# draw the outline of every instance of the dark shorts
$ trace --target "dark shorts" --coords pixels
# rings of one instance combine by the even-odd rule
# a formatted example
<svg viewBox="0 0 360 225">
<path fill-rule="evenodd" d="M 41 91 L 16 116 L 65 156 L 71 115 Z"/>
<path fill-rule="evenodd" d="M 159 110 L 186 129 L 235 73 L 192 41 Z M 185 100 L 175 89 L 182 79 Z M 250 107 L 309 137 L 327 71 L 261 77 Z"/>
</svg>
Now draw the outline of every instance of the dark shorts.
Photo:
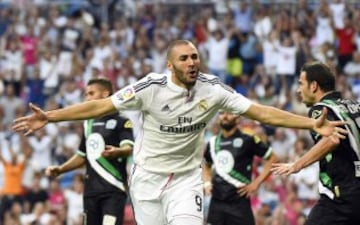
<svg viewBox="0 0 360 225">
<path fill-rule="evenodd" d="M 118 192 L 120 193 L 111 193 L 94 196 L 84 198 L 85 223 L 87 225 L 96 225 L 103 224 L 103 220 L 107 221 L 109 222 L 105 224 L 121 225 L 123 224 L 124 214 L 124 209 L 127 199 L 127 195 L 124 193 Z"/>
<path fill-rule="evenodd" d="M 207 224 L 212 225 L 232 225 L 236 224 L 247 225 L 255 225 L 254 218 L 249 199 L 241 199 L 235 202 L 228 202 L 212 199 L 210 203 L 208 218 Z"/>
<path fill-rule="evenodd" d="M 322 194 L 318 202 L 311 211 L 309 216 L 306 221 L 305 225 L 360 225 L 360 212 L 359 214 L 360 207 L 360 193 L 356 193 L 346 196 L 344 196 L 340 199 L 333 200 Z"/>
</svg>

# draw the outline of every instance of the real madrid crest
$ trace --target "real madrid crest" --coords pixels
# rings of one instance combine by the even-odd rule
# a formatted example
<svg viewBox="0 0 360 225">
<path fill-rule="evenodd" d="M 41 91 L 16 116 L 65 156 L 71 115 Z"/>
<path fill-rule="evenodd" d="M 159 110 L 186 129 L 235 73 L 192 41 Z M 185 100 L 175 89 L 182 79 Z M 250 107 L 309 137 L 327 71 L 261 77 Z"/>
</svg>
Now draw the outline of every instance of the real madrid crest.
<svg viewBox="0 0 360 225">
<path fill-rule="evenodd" d="M 207 100 L 200 100 L 200 101 L 198 105 L 199 110 L 203 111 L 207 111 L 208 109 L 208 105 L 206 101 Z"/>
</svg>

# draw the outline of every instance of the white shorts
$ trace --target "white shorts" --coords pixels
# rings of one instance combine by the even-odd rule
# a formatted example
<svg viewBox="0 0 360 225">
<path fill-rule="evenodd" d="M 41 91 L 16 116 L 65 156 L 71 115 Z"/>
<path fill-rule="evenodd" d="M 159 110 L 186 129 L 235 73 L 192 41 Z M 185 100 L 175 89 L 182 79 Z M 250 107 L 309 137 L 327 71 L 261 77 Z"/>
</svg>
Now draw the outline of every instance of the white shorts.
<svg viewBox="0 0 360 225">
<path fill-rule="evenodd" d="M 156 174 L 145 170 L 138 166 L 134 165 L 133 172 L 129 180 L 131 201 L 133 205 L 135 217 L 137 225 L 203 225 L 203 185 L 201 167 L 192 171 L 179 174 Z"/>
</svg>

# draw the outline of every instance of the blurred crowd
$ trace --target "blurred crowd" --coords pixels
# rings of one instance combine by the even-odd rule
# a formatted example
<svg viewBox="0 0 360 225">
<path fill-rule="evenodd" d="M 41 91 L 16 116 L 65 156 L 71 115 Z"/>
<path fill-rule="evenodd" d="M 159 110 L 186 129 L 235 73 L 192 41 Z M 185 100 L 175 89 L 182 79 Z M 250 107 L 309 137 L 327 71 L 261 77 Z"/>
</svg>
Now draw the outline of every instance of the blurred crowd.
<svg viewBox="0 0 360 225">
<path fill-rule="evenodd" d="M 77 149 L 82 133 L 82 122 L 65 122 L 51 124 L 27 138 L 11 131 L 11 124 L 14 118 L 24 115 L 28 112 L 28 103 L 31 102 L 46 110 L 55 109 L 83 101 L 84 86 L 91 77 L 103 76 L 109 78 L 117 90 L 141 78 L 150 72 L 166 73 L 166 52 L 168 43 L 175 39 L 187 39 L 193 41 L 199 49 L 203 61 L 202 71 L 214 74 L 237 91 L 254 101 L 280 108 L 303 115 L 308 113 L 296 94 L 297 80 L 301 66 L 306 62 L 316 60 L 329 64 L 337 74 L 337 88 L 344 96 L 360 100 L 360 20 L 360 5 L 353 1 L 257 1 L 163 1 L 105 1 L 101 4 L 91 0 L 82 6 L 66 1 L 55 5 L 44 1 L 13 1 L 17 4 L 0 4 L 0 153 L 2 162 L 0 168 L 0 224 L 9 225 L 31 224 L 48 225 L 74 225 L 81 224 L 83 182 L 82 171 L 71 172 L 57 179 L 50 180 L 42 173 L 47 166 L 62 163 L 74 154 Z M 252 199 L 257 225 L 301 225 L 310 209 L 318 197 L 317 190 L 317 165 L 314 164 L 298 174 L 287 177 L 271 176 Z M 259 135 L 263 140 L 271 145 L 282 161 L 291 161 L 302 155 L 312 144 L 307 131 L 268 127 L 243 118 L 239 123 L 239 127 L 246 132 Z M 218 132 L 217 120 L 207 128 L 206 137 Z M 254 175 L 258 174 L 261 168 L 260 160 L 255 162 Z M 129 209 L 126 224 L 132 224 L 132 217 Z"/>
</svg>

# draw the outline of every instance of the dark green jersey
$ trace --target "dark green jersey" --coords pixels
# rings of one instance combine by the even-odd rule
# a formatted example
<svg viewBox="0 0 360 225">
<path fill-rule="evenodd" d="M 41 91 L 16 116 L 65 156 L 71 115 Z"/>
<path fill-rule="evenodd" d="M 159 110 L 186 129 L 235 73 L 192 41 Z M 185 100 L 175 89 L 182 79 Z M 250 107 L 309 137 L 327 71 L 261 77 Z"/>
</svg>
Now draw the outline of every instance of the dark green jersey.
<svg viewBox="0 0 360 225">
<path fill-rule="evenodd" d="M 336 92 L 333 92 L 324 96 L 322 100 L 311 108 L 308 115 L 313 118 L 317 118 L 321 115 L 323 107 L 328 107 L 328 120 L 342 120 L 348 123 L 345 127 L 348 132 L 347 138 L 341 141 L 337 148 L 320 160 L 320 183 L 319 189 L 320 193 L 325 194 L 332 199 L 333 199 L 347 193 L 351 193 L 353 189 L 360 189 L 360 104 L 354 100 L 342 99 L 340 93 Z M 311 134 L 315 142 L 317 142 L 321 139 L 320 135 L 312 131 Z"/>
<path fill-rule="evenodd" d="M 252 170 L 253 160 L 256 155 L 265 159 L 270 157 L 272 153 L 272 149 L 261 141 L 259 137 L 245 134 L 238 130 L 232 136 L 225 138 L 219 135 L 210 139 L 205 152 L 205 161 L 209 164 L 214 164 L 215 169 L 215 173 L 212 181 L 213 185 L 213 190 L 212 197 L 219 200 L 233 201 L 238 199 L 237 189 L 251 182 L 252 176 Z"/>
<path fill-rule="evenodd" d="M 94 196 L 103 193 L 116 192 L 120 190 L 124 191 L 124 188 L 119 188 L 120 185 L 126 187 L 127 179 L 126 166 L 127 158 L 107 159 L 103 157 L 99 157 L 96 159 L 89 158 L 89 153 L 87 150 L 86 145 L 87 137 L 92 134 L 97 133 L 101 135 L 104 140 L 106 145 L 111 145 L 119 147 L 119 145 L 126 143 L 133 144 L 132 124 L 129 120 L 120 116 L 119 117 L 118 113 L 110 115 L 104 117 L 85 121 L 84 126 L 84 134 L 79 149 L 78 154 L 86 158 L 86 168 L 85 187 L 84 196 Z"/>
</svg>

